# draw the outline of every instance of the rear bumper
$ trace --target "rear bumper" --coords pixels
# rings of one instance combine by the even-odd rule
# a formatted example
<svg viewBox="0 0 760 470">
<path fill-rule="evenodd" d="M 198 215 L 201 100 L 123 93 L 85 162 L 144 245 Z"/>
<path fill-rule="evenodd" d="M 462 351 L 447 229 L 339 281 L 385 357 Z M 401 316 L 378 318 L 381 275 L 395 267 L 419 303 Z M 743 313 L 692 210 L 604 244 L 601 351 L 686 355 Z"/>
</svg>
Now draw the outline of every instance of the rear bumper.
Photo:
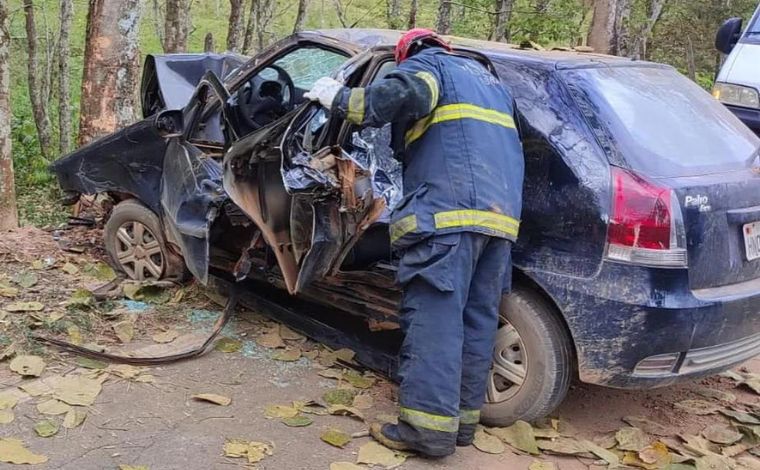
<svg viewBox="0 0 760 470">
<path fill-rule="evenodd" d="M 760 136 L 760 109 L 753 109 L 734 106 L 726 105 L 726 107 L 751 129 Z"/>
<path fill-rule="evenodd" d="M 720 372 L 760 354 L 760 289 L 741 296 L 734 295 L 707 300 L 695 297 L 688 285 L 688 273 L 684 270 L 672 270 L 641 268 L 606 262 L 598 275 L 588 281 L 548 275 L 538 282 L 549 291 L 565 317 L 576 347 L 580 379 L 585 382 L 620 388 L 654 388 Z"/>
</svg>

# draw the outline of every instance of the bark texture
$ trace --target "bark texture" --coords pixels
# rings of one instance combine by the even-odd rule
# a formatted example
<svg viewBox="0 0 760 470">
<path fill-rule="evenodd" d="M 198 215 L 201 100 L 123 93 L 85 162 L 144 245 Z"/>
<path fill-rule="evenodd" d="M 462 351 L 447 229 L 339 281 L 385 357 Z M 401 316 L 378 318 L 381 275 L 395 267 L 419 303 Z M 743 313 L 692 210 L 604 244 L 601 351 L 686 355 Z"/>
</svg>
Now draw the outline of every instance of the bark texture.
<svg viewBox="0 0 760 470">
<path fill-rule="evenodd" d="M 594 0 L 593 17 L 587 43 L 597 52 L 608 54 L 625 54 L 627 33 L 626 23 L 630 12 L 630 0 Z"/>
<path fill-rule="evenodd" d="M 665 4 L 665 0 L 651 0 L 649 6 L 648 17 L 643 27 L 638 36 L 632 45 L 629 52 L 629 56 L 636 59 L 643 59 L 647 57 L 647 50 L 648 42 L 652 35 L 654 29 L 661 16 Z"/>
<path fill-rule="evenodd" d="M 230 0 L 230 11 L 228 27 L 227 40 L 226 44 L 228 51 L 236 52 L 240 52 L 243 44 L 243 12 L 245 4 L 244 0 Z"/>
<path fill-rule="evenodd" d="M 28 60 L 28 86 L 31 104 L 42 154 L 46 158 L 51 157 L 52 143 L 52 135 L 51 126 L 47 110 L 47 98 L 44 84 L 45 80 L 41 74 L 39 60 L 38 41 L 35 16 L 35 7 L 32 0 L 24 0 L 23 5 L 25 16 L 25 24 L 27 40 Z"/>
<path fill-rule="evenodd" d="M 451 34 L 451 0 L 439 0 L 439 4 L 437 16 L 436 27 L 437 32 L 441 34 Z"/>
<path fill-rule="evenodd" d="M 304 28 L 306 19 L 308 6 L 308 0 L 298 0 L 298 5 L 297 14 L 294 23 L 293 33 L 301 32 Z"/>
<path fill-rule="evenodd" d="M 248 22 L 246 28 L 243 48 L 243 52 L 248 54 L 261 50 L 268 45 L 268 37 L 269 33 L 267 30 L 274 16 L 274 12 L 276 4 L 274 0 L 252 0 L 249 12 Z"/>
<path fill-rule="evenodd" d="M 89 5 L 81 100 L 79 144 L 83 145 L 101 136 L 134 122 L 138 114 L 139 64 L 138 36 L 141 11 L 141 0 L 89 0 Z"/>
<path fill-rule="evenodd" d="M 60 0 L 60 25 L 58 51 L 58 59 L 59 85 L 58 89 L 59 111 L 59 150 L 61 154 L 68 153 L 71 149 L 72 126 L 71 117 L 72 110 L 71 105 L 71 91 L 69 59 L 70 53 L 70 41 L 69 37 L 73 14 L 73 0 Z"/>
<path fill-rule="evenodd" d="M 187 52 L 187 45 L 190 15 L 190 0 L 166 0 L 165 27 L 163 48 L 165 53 Z"/>
<path fill-rule="evenodd" d="M 410 9 L 407 26 L 409 30 L 410 29 L 416 28 L 417 22 L 418 0 L 411 0 Z"/>
<path fill-rule="evenodd" d="M 204 40 L 204 52 L 211 53 L 211 52 L 215 52 L 215 47 L 213 33 L 209 32 L 205 35 Z"/>
<path fill-rule="evenodd" d="M 5 231 L 18 226 L 18 221 L 14 181 L 14 174 L 11 147 L 11 117 L 10 94 L 10 45 L 8 0 L 0 0 L 0 230 Z"/>
<path fill-rule="evenodd" d="M 495 5 L 496 11 L 495 11 L 493 28 L 490 37 L 491 40 L 496 41 L 503 41 L 508 42 L 510 38 L 509 21 L 510 23 L 513 7 L 513 0 L 495 0 Z"/>
<path fill-rule="evenodd" d="M 400 8 L 401 4 L 401 0 L 386 0 L 386 18 L 389 29 L 398 29 L 402 28 L 404 23 Z"/>
</svg>

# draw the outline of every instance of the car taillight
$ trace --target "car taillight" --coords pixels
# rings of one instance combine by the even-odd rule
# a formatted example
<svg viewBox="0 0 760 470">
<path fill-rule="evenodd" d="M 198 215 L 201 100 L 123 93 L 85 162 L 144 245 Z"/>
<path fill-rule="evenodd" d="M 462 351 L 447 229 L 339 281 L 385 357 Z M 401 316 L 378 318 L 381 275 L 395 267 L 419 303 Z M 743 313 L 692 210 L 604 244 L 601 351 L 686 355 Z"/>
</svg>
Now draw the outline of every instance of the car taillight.
<svg viewBox="0 0 760 470">
<path fill-rule="evenodd" d="M 611 172 L 612 180 L 612 210 L 609 223 L 607 257 L 612 260 L 647 266 L 674 268 L 687 267 L 685 231 L 680 206 L 673 190 L 653 184 L 633 173 L 613 167 Z"/>
</svg>

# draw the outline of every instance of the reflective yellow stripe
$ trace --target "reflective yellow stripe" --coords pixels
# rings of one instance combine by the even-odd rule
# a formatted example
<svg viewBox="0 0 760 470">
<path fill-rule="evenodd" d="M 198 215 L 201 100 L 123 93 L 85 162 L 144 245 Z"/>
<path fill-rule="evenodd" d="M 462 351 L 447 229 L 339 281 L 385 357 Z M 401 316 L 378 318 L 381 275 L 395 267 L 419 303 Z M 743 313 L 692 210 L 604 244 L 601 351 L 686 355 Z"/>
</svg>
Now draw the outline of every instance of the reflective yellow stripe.
<svg viewBox="0 0 760 470">
<path fill-rule="evenodd" d="M 434 215 L 435 225 L 436 229 L 441 229 L 465 227 L 482 227 L 516 237 L 519 229 L 519 221 L 511 217 L 493 212 L 478 210 L 456 210 L 452 211 L 440 212 Z"/>
<path fill-rule="evenodd" d="M 431 92 L 431 103 L 429 108 L 429 112 L 433 110 L 436 106 L 438 102 L 439 94 L 439 89 L 437 81 L 431 73 L 423 71 L 419 71 L 415 75 L 425 81 Z"/>
<path fill-rule="evenodd" d="M 354 124 L 361 124 L 364 119 L 365 103 L 365 90 L 362 88 L 355 88 L 351 90 L 349 98 L 347 114 L 347 119 Z"/>
<path fill-rule="evenodd" d="M 442 416 L 402 407 L 401 406 L 399 418 L 404 421 L 414 426 L 435 431 L 450 432 L 457 432 L 459 425 L 459 417 L 454 417 Z"/>
<path fill-rule="evenodd" d="M 416 230 L 417 228 L 417 221 L 416 216 L 412 214 L 404 217 L 395 222 L 391 224 L 390 229 L 390 237 L 392 243 L 399 239 L 405 235 Z"/>
<path fill-rule="evenodd" d="M 460 424 L 478 424 L 480 420 L 480 410 L 460 410 L 459 414 L 460 418 Z"/>
<path fill-rule="evenodd" d="M 417 121 L 405 134 L 406 145 L 409 145 L 420 137 L 426 132 L 428 128 L 434 124 L 452 120 L 465 119 L 474 119 L 509 128 L 515 128 L 515 123 L 513 118 L 509 114 L 469 104 L 454 104 L 444 105 L 437 108 L 429 115 Z"/>
</svg>

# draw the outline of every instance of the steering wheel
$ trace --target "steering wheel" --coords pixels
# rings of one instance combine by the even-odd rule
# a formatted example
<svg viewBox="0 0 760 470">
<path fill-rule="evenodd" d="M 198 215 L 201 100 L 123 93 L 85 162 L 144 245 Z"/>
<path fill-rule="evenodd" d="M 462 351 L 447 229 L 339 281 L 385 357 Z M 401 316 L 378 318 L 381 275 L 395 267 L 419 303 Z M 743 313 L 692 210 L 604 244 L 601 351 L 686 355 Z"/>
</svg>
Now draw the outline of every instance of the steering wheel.
<svg viewBox="0 0 760 470">
<path fill-rule="evenodd" d="M 263 79 L 260 74 L 254 77 L 241 89 L 238 104 L 241 119 L 246 126 L 253 130 L 258 129 L 274 121 L 292 109 L 295 98 L 295 85 L 288 73 L 280 66 L 272 64 L 268 66 L 263 70 L 272 69 L 277 73 L 276 79 L 272 80 Z"/>
</svg>

